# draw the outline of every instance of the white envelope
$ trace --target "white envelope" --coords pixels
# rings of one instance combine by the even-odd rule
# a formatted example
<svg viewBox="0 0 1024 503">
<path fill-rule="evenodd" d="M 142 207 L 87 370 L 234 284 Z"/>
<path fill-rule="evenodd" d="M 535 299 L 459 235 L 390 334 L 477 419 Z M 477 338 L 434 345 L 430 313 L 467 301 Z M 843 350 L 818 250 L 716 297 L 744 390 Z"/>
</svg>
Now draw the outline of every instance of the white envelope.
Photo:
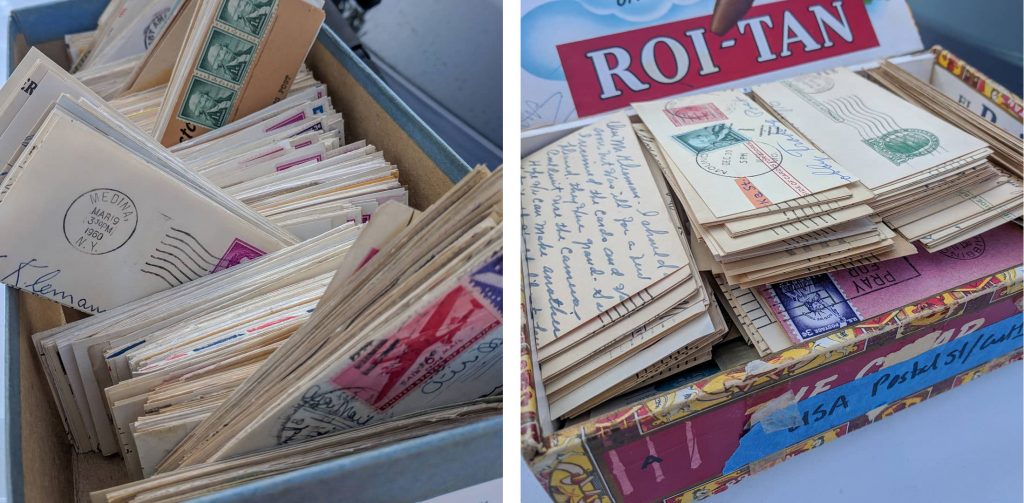
<svg viewBox="0 0 1024 503">
<path fill-rule="evenodd" d="M 0 278 L 2 282 L 88 313 L 99 313 L 156 292 L 202 277 L 283 247 L 285 243 L 256 228 L 218 204 L 206 198 L 76 117 L 58 105 L 44 122 L 15 165 L 4 184 L 10 188 L 0 205 L 0 227 L 7 237 L 0 252 Z"/>
</svg>

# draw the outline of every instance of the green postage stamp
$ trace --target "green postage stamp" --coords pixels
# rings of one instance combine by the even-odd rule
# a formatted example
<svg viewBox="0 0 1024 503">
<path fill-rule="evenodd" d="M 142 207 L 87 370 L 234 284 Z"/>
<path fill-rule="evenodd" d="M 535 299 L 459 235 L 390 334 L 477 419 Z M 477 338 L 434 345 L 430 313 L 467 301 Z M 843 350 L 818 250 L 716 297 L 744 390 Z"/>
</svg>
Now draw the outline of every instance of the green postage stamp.
<svg viewBox="0 0 1024 503">
<path fill-rule="evenodd" d="M 179 114 L 181 119 L 213 129 L 220 127 L 227 122 L 236 97 L 236 92 L 220 85 L 205 80 L 198 77 L 193 77 L 185 94 Z"/>
<path fill-rule="evenodd" d="M 889 131 L 877 137 L 863 140 L 871 148 L 894 164 L 899 165 L 918 157 L 932 153 L 939 147 L 939 138 L 934 134 L 925 130 L 913 128 L 902 128 Z"/>
<path fill-rule="evenodd" d="M 703 152 L 727 147 L 748 141 L 746 137 L 732 129 L 731 125 L 727 124 L 715 124 L 673 136 L 675 140 L 696 154 Z"/>
<path fill-rule="evenodd" d="M 256 37 L 261 37 L 272 14 L 274 5 L 276 0 L 224 0 L 218 13 L 217 20 L 236 29 Z"/>
<path fill-rule="evenodd" d="M 225 80 L 237 84 L 242 84 L 248 67 L 253 59 L 257 46 L 250 42 L 213 27 L 207 42 L 206 46 L 200 55 L 198 69 Z"/>
</svg>

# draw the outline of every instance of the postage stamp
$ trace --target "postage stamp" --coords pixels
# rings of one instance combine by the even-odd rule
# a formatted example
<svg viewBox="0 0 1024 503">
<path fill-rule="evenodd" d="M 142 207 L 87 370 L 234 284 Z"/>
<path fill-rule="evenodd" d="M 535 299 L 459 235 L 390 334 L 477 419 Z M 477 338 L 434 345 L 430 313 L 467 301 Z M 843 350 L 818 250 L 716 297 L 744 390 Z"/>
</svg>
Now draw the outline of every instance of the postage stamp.
<svg viewBox="0 0 1024 503">
<path fill-rule="evenodd" d="M 379 411 L 385 411 L 442 369 L 451 361 L 470 348 L 502 322 L 468 286 L 459 285 L 414 316 L 392 335 L 371 341 L 353 355 L 352 362 L 332 378 L 332 384 L 349 392 Z"/>
<path fill-rule="evenodd" d="M 233 267 L 239 264 L 259 257 L 265 254 L 265 252 L 246 242 L 240 239 L 236 238 L 227 249 L 214 268 L 210 273 L 213 273 Z"/>
<path fill-rule="evenodd" d="M 236 98 L 235 91 L 194 76 L 185 94 L 178 117 L 183 120 L 204 126 L 208 128 L 215 129 L 225 124 L 228 120 Z"/>
<path fill-rule="evenodd" d="M 256 45 L 226 32 L 213 28 L 210 33 L 205 48 L 201 53 L 198 68 L 214 76 L 236 84 L 242 84 L 256 50 Z"/>
<path fill-rule="evenodd" d="M 801 339 L 806 340 L 861 321 L 860 317 L 827 273 L 771 285 L 771 291 L 776 298 L 781 315 L 788 319 Z"/>
<path fill-rule="evenodd" d="M 731 146 L 740 143 L 750 140 L 745 136 L 734 130 L 730 124 L 716 124 L 673 136 L 674 139 L 691 151 L 696 154 L 707 151 L 719 149 Z"/>
<path fill-rule="evenodd" d="M 225 24 L 256 37 L 261 37 L 273 12 L 276 0 L 222 0 L 220 9 L 217 16 L 217 20 Z"/>
<path fill-rule="evenodd" d="M 713 103 L 706 103 L 702 104 L 674 107 L 662 110 L 672 123 L 677 127 L 718 121 L 727 120 L 727 116 Z"/>
<path fill-rule="evenodd" d="M 939 148 L 939 140 L 937 136 L 929 131 L 913 128 L 901 128 L 886 132 L 879 136 L 863 140 L 872 149 L 895 165 L 900 165 L 914 159 L 931 153 Z"/>
<path fill-rule="evenodd" d="M 63 224 L 63 229 L 66 240 L 75 250 L 92 255 L 100 255 L 112 252 L 124 245 L 134 234 L 138 224 L 138 213 L 135 204 L 130 197 L 118 190 L 106 188 L 98 188 L 85 193 L 74 199 L 66 211 Z"/>
</svg>

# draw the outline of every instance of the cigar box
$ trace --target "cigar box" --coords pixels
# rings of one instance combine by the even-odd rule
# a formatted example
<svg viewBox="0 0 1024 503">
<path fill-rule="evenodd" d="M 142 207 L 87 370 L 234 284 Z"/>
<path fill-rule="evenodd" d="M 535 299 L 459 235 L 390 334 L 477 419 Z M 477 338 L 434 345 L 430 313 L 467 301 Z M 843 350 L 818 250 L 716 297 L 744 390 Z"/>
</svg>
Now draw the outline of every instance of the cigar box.
<svg viewBox="0 0 1024 503">
<path fill-rule="evenodd" d="M 530 334 L 523 325 L 521 343 L 521 453 L 535 476 L 554 502 L 688 502 L 704 500 L 757 473 L 954 388 L 958 388 L 992 370 L 1022 360 L 1022 265 L 995 268 L 953 289 L 920 292 L 919 300 L 770 355 L 737 364 L 709 376 L 645 397 L 611 411 L 569 425 L 551 420 Z M 884 56 L 931 86 L 1013 134 L 1021 135 L 1021 100 L 940 46 L 923 51 L 918 47 Z M 524 156 L 593 120 L 587 118 L 523 132 L 521 144 Z M 807 66 L 803 71 L 770 74 L 723 86 L 736 87 L 813 70 Z M 877 59 L 857 62 L 834 60 L 832 65 L 863 69 L 878 65 Z M 1014 232 L 1021 234 L 1017 224 L 1006 224 Z"/>
</svg>

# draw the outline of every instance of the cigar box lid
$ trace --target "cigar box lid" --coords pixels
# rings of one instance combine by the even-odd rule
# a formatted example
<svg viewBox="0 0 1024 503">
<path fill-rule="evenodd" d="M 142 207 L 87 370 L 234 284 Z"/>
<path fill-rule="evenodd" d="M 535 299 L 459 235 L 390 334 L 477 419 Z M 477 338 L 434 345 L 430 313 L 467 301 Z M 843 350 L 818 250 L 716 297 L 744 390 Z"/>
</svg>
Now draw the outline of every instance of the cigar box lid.
<svg viewBox="0 0 1024 503">
<path fill-rule="evenodd" d="M 854 66 L 923 49 L 921 39 L 906 1 L 758 0 L 619 0 L 615 2 L 592 0 L 524 0 L 522 11 L 522 98 L 521 129 L 528 134 L 587 121 L 594 116 L 628 107 L 630 103 L 675 95 L 746 86 L 840 66 Z"/>
</svg>

